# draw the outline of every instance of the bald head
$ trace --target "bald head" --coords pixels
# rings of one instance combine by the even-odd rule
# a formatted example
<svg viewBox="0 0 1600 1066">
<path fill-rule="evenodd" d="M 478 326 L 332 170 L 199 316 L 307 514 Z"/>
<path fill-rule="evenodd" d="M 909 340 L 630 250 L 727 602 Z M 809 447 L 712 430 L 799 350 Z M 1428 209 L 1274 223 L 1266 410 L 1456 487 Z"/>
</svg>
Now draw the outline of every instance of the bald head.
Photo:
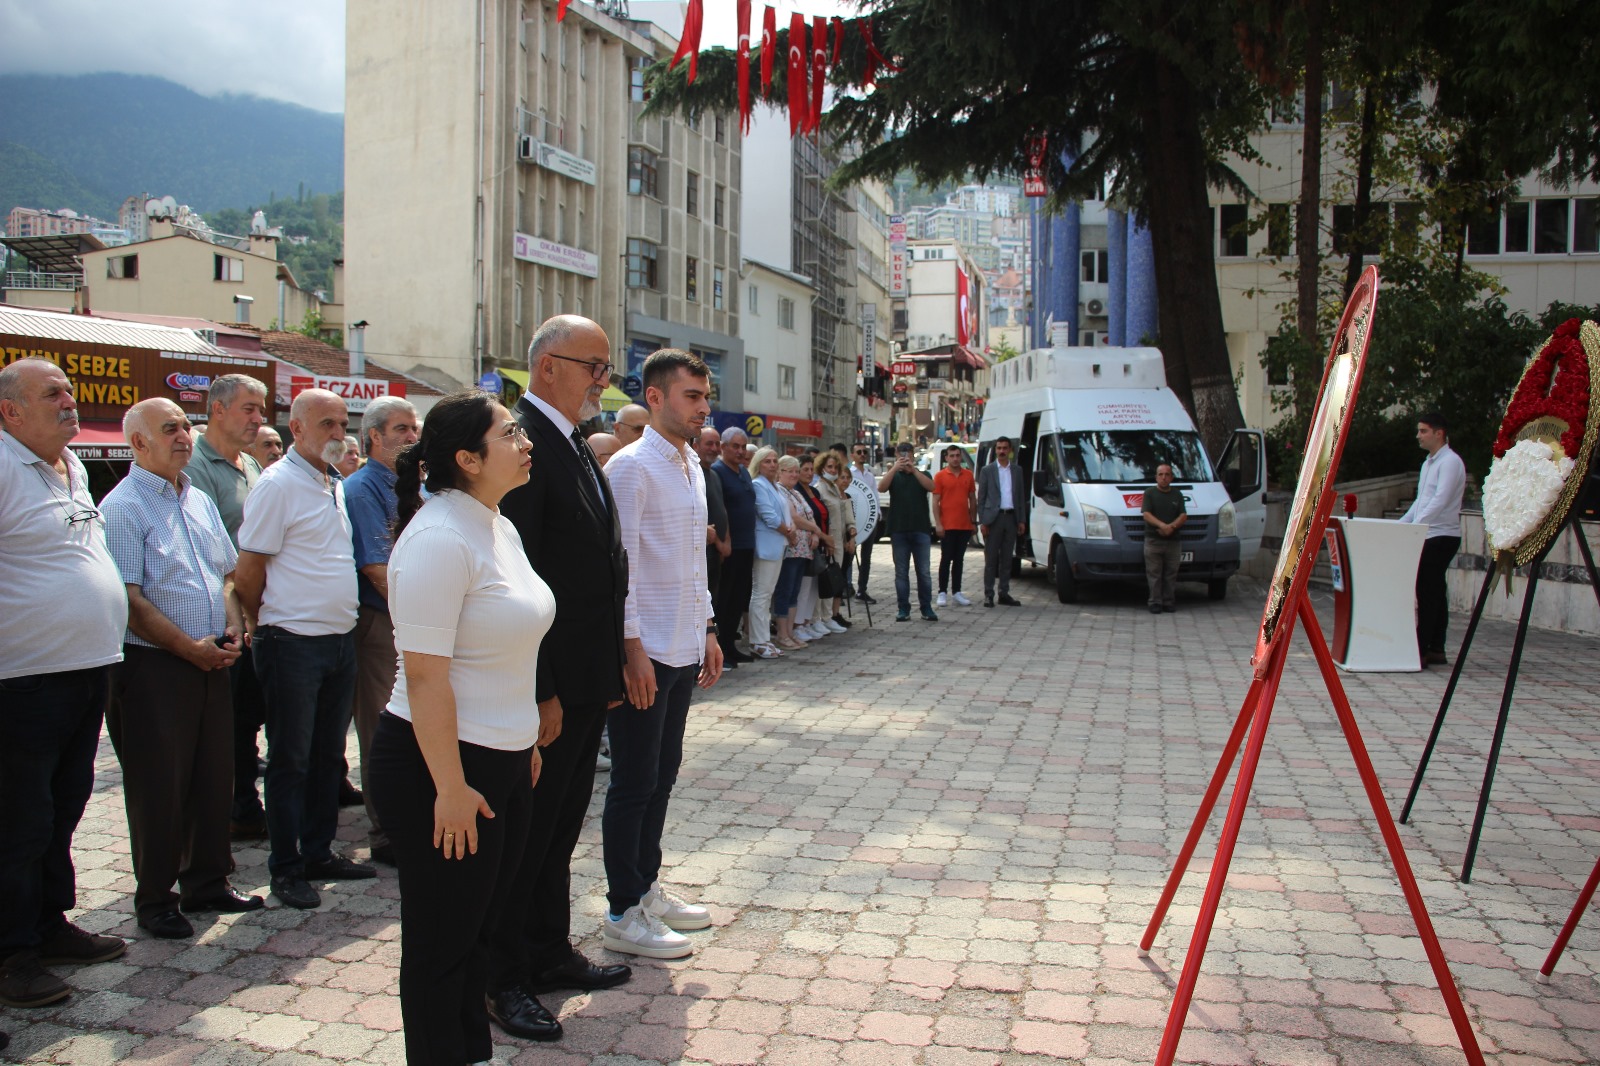
<svg viewBox="0 0 1600 1066">
<path fill-rule="evenodd" d="M 598 432 L 587 437 L 586 441 L 598 460 L 603 469 L 609 458 L 624 445 L 614 434 Z"/>
<path fill-rule="evenodd" d="M 336 466 L 344 458 L 349 420 L 346 405 L 342 399 L 330 391 L 318 389 L 307 389 L 298 394 L 291 403 L 289 427 L 294 437 L 293 449 L 315 468 Z"/>
<path fill-rule="evenodd" d="M 646 407 L 636 404 L 628 404 L 619 410 L 616 417 L 615 433 L 624 446 L 642 437 L 644 429 L 650 424 L 650 412 Z"/>
<path fill-rule="evenodd" d="M 721 433 L 713 426 L 707 425 L 702 428 L 699 439 L 696 443 L 696 451 L 704 467 L 709 467 L 719 456 L 721 445 Z"/>
<path fill-rule="evenodd" d="M 123 433 L 134 453 L 134 461 L 140 467 L 176 485 L 192 454 L 193 436 L 187 416 L 177 404 L 167 398 L 150 398 L 137 403 L 126 412 L 123 421 Z"/>
<path fill-rule="evenodd" d="M 600 414 L 600 397 L 610 380 L 610 341 L 598 324 L 579 315 L 559 315 L 547 320 L 536 330 L 530 343 L 528 355 L 530 390 L 533 395 L 554 407 L 575 425 Z"/>
</svg>

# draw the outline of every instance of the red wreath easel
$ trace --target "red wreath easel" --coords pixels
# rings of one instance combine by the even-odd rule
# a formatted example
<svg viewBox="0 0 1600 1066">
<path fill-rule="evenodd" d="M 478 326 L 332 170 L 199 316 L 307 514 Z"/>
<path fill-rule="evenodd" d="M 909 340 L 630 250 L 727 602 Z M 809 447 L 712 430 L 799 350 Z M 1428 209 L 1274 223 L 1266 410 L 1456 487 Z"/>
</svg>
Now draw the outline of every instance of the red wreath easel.
<svg viewBox="0 0 1600 1066">
<path fill-rule="evenodd" d="M 1293 544 L 1287 538 L 1283 550 L 1301 552 L 1277 615 L 1271 598 L 1264 618 L 1252 682 L 1202 801 L 1140 944 L 1141 953 L 1149 951 L 1247 735 L 1248 740 L 1157 1057 L 1157 1066 L 1173 1064 L 1250 796 L 1297 617 L 1303 625 L 1334 708 L 1467 1060 L 1474 1066 L 1485 1062 L 1418 886 L 1306 590 L 1311 564 L 1334 506 L 1333 480 L 1348 430 L 1348 414 L 1358 391 L 1370 330 L 1378 285 L 1377 270 L 1368 266 L 1354 290 L 1341 319 L 1325 370 L 1297 498 L 1310 508 L 1309 534 Z M 1335 362 L 1346 351 L 1355 358 L 1343 411 L 1332 431 L 1331 461 L 1324 472 L 1314 470 L 1324 412 Z M 1295 534 L 1295 516 L 1292 512 L 1290 535 Z M 1307 496 L 1309 475 L 1314 499 Z"/>
</svg>

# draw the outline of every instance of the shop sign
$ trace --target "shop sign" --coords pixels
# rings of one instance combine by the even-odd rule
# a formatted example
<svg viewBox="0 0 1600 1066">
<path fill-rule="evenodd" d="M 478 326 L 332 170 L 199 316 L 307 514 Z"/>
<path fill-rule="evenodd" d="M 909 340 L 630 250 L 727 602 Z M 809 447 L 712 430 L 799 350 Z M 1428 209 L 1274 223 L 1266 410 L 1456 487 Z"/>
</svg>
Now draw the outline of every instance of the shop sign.
<svg viewBox="0 0 1600 1066">
<path fill-rule="evenodd" d="M 913 361 L 895 361 L 891 366 L 891 374 L 898 376 L 911 376 L 916 374 L 917 364 Z"/>
<path fill-rule="evenodd" d="M 515 258 L 568 271 L 592 278 L 599 277 L 599 258 L 597 254 L 519 232 L 514 234 L 514 244 L 513 253 Z"/>
<path fill-rule="evenodd" d="M 370 402 L 384 396 L 404 397 L 406 393 L 406 384 L 382 379 L 359 377 L 341 377 L 295 374 L 290 377 L 290 400 L 306 389 L 323 389 L 333 393 L 345 401 L 347 410 L 352 413 L 362 413 Z"/>
<path fill-rule="evenodd" d="M 215 377 L 231 373 L 242 373 L 267 383 L 273 378 L 270 359 L 168 352 L 83 341 L 9 335 L 0 339 L 0 366 L 25 358 L 41 358 L 59 365 L 71 383 L 82 421 L 120 422 L 127 409 L 144 399 L 163 395 L 177 400 L 193 421 L 205 420 L 204 394 Z"/>
<path fill-rule="evenodd" d="M 889 264 L 890 296 L 896 298 L 905 298 L 908 294 L 908 273 L 907 226 L 904 216 L 899 214 L 889 216 Z"/>
</svg>

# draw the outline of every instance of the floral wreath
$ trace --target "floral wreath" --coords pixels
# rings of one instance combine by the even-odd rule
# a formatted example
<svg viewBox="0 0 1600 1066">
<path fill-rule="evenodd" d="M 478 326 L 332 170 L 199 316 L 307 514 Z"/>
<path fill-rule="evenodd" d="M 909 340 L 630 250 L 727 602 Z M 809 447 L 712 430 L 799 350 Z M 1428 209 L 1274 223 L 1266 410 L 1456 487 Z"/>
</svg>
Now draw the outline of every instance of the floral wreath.
<svg viewBox="0 0 1600 1066">
<path fill-rule="evenodd" d="M 1600 333 L 1596 323 L 1572 319 L 1559 326 L 1524 371 L 1509 402 L 1493 447 L 1494 458 L 1484 485 L 1483 509 L 1488 550 L 1495 573 L 1504 573 L 1509 596 L 1513 569 L 1530 563 L 1546 550 L 1569 516 L 1590 467 L 1600 429 Z"/>
</svg>

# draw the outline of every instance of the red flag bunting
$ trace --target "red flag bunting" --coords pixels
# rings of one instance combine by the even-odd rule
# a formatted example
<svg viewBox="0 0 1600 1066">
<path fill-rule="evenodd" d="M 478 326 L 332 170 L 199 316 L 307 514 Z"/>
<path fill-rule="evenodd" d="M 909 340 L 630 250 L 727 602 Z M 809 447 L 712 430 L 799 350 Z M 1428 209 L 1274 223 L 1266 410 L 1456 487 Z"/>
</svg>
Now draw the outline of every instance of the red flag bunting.
<svg viewBox="0 0 1600 1066">
<path fill-rule="evenodd" d="M 877 70 L 881 68 L 891 72 L 898 72 L 900 68 L 886 59 L 878 49 L 874 41 L 872 19 L 861 19 L 860 27 L 867 54 L 866 66 L 862 81 L 864 86 L 870 86 L 874 84 Z"/>
<path fill-rule="evenodd" d="M 559 0 L 558 5 L 557 20 L 560 21 L 564 19 L 567 9 L 572 0 Z"/>
<path fill-rule="evenodd" d="M 693 84 L 697 70 L 697 61 L 703 22 L 703 0 L 688 0 L 683 34 L 677 49 L 669 65 L 669 70 L 673 69 L 681 59 L 688 57 L 688 83 Z"/>
<path fill-rule="evenodd" d="M 830 67 L 837 67 L 839 63 L 844 32 L 843 19 L 838 16 L 834 16 L 831 21 L 832 25 L 832 51 Z"/>
<path fill-rule="evenodd" d="M 819 129 L 823 108 L 823 94 L 827 68 L 827 49 L 828 19 L 824 16 L 815 16 L 813 20 L 811 42 L 810 100 L 808 132 Z"/>
<path fill-rule="evenodd" d="M 973 332 L 974 320 L 970 303 L 969 281 L 965 270 L 958 265 L 956 272 L 957 300 L 957 316 L 956 329 L 957 343 L 964 346 L 974 341 Z"/>
<path fill-rule="evenodd" d="M 751 0 L 738 0 L 737 7 L 737 70 L 740 126 L 742 133 L 748 133 L 750 129 L 750 89 L 749 85 L 750 65 L 749 57 L 750 43 Z"/>
<path fill-rule="evenodd" d="M 770 97 L 774 57 L 776 46 L 776 26 L 775 9 L 770 5 L 766 5 L 764 14 L 761 44 L 761 85 L 763 98 Z"/>
<path fill-rule="evenodd" d="M 791 14 L 787 54 L 787 83 L 791 136 L 804 128 L 810 128 L 807 113 L 807 73 L 806 24 L 804 16 L 797 11 Z"/>
</svg>

